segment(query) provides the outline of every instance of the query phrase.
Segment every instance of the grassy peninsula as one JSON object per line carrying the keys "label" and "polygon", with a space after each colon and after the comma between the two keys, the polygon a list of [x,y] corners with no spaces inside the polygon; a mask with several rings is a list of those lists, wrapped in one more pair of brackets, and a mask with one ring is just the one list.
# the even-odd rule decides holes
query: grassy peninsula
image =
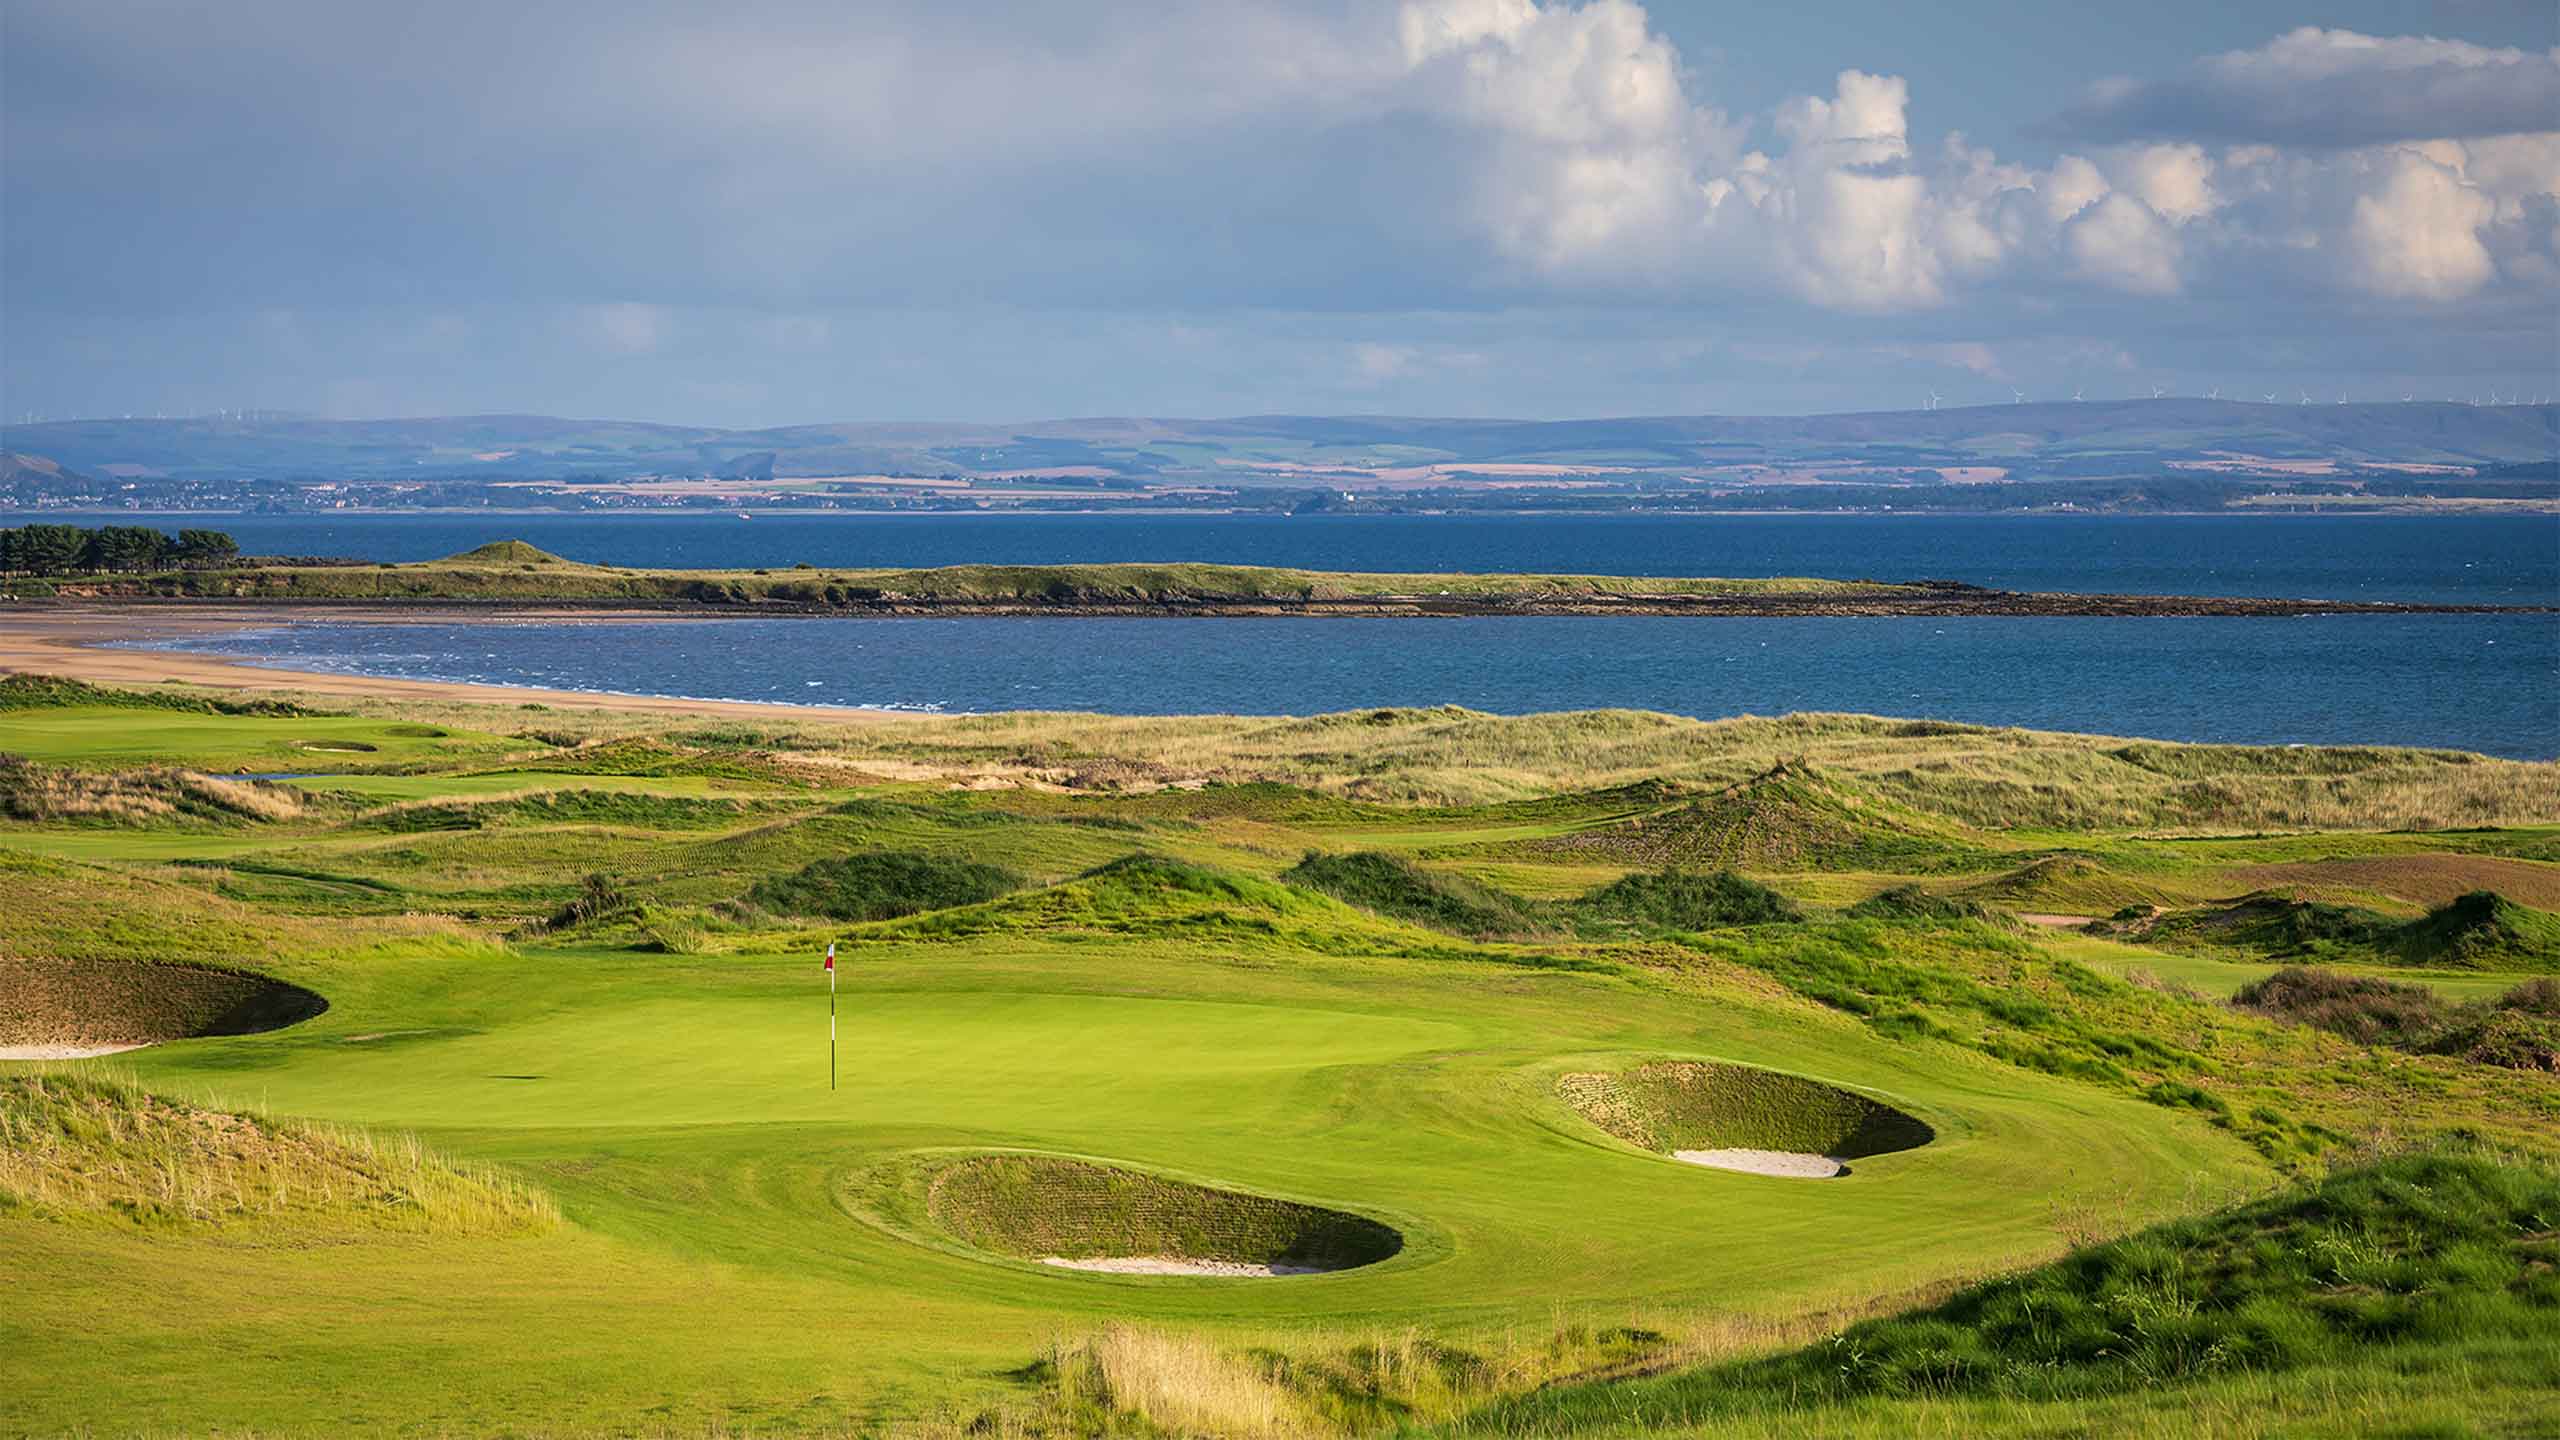
{"label": "grassy peninsula", "polygon": [[854,569],[811,565],[747,570],[652,569],[584,564],[508,539],[439,560],[401,564],[262,560],[149,570],[31,573],[0,583],[0,593],[23,600],[272,602],[482,605],[571,609],[644,608],[701,613],[1104,615],[1324,615],[1633,614],[1756,616],[1823,615],[2290,615],[2339,612],[2414,613],[2502,608],[2259,598],[2048,594],[1996,591],[1953,580],[1654,577],[1541,574],[1428,574],[1354,573],[1208,564],[965,565],[927,569]]}

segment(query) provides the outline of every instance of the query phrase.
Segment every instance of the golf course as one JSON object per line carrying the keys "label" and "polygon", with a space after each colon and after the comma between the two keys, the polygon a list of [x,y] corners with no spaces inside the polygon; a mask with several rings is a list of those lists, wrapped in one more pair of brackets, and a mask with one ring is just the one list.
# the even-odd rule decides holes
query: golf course
{"label": "golf course", "polygon": [[761,714],[307,695],[0,677],[0,1112],[0,1432],[51,1435],[2531,1435],[2560,1418],[2560,765],[2424,750],[2212,747],[1837,715],[1701,722],[1629,711],[1501,717],[1447,708],[1298,718]]}

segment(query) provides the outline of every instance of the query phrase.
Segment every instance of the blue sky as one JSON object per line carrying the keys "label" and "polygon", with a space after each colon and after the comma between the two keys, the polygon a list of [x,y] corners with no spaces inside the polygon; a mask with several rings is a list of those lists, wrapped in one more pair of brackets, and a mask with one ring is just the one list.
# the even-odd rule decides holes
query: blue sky
{"label": "blue sky", "polygon": [[2560,394],[2560,19],[2550,3],[1741,6],[1611,0],[1210,0],[1197,4],[504,3],[458,0],[430,7],[264,0],[228,6],[0,0],[0,408],[9,418],[267,408],[346,416],[525,411],[742,425],[857,419],[1343,412],[1546,416],[1835,410],[2087,393]]}

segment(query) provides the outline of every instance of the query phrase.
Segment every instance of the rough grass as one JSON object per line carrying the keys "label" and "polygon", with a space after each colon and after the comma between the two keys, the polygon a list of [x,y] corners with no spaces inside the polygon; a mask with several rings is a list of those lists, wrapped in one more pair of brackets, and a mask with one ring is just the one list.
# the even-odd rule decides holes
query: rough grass
{"label": "rough grass", "polygon": [[732,825],[772,810],[777,803],[727,797],[672,796],[620,790],[561,788],[399,802],[369,811],[353,823],[363,828],[397,833],[481,829],[497,825],[605,825],[635,829],[666,830],[706,829]]}
{"label": "rough grass", "polygon": [[1518,897],[1460,875],[1425,868],[1401,856],[1374,851],[1345,854],[1310,853],[1280,877],[1283,881],[1318,891],[1377,914],[1460,935],[1526,935],[1551,928],[1555,917]]}
{"label": "rough grass", "polygon": [[1979,846],[1952,827],[1887,803],[1802,762],[1781,760],[1768,770],[1669,811],[1531,843],[1532,851],[1658,867],[1784,871],[1838,869],[1889,869],[1909,871],[1978,867],[1984,863]]}
{"label": "rough grass", "polygon": [[337,712],[317,710],[274,698],[241,699],[224,695],[164,690],[134,690],[96,686],[76,679],[34,674],[14,673],[0,676],[0,711],[86,707],[171,710],[207,714],[274,717],[313,717]]}
{"label": "rough grass", "polygon": [[456,1165],[409,1137],[380,1138],[359,1130],[305,1125],[175,1102],[93,1074],[38,1073],[0,1076],[0,1220],[100,1218],[143,1226],[215,1225],[261,1220],[331,1220],[379,1228],[446,1234],[510,1234],[553,1229],[560,1217],[547,1196],[488,1167]]}
{"label": "rough grass", "polygon": [[[1116,716],[1031,712],[959,717],[779,718],[767,725],[773,749],[860,765],[876,775],[964,782],[1062,782],[1098,772],[1120,789],[1209,782],[1277,784],[1362,800],[1460,805],[1604,791],[1643,784],[1725,787],[1797,762],[1924,816],[1977,829],[2176,829],[2197,834],[2298,829],[2433,830],[2560,823],[2560,763],[2505,761],[2456,752],[2360,747],[2293,749],[2178,745],[1873,716],[1812,714],[1703,721],[1649,712],[1589,711],[1506,717],[1445,707],[1295,718]],[[698,716],[640,709],[550,711],[542,723],[560,738],[669,737],[700,728]],[[330,706],[364,715],[503,732],[524,723],[514,708],[466,701],[378,701],[331,695]],[[179,691],[172,698],[190,703],[209,692]],[[2170,756],[2191,756],[2194,776]]]}
{"label": "rough grass", "polygon": [[1029,1154],[993,1154],[965,1158],[935,1167],[927,1184],[926,1211],[943,1230],[979,1248],[1028,1259],[1161,1258],[1339,1270],[1375,1263],[1397,1254],[1403,1240],[1393,1229],[1368,1218],[1307,1204],[1213,1187],[1089,1161]]}
{"label": "rough grass", "polygon": [[1573,908],[1586,921],[1612,922],[1656,931],[1691,931],[1802,921],[1802,912],[1781,894],[1730,870],[1710,871],[1671,870],[1628,875],[1583,895]]}
{"label": "rough grass", "polygon": [[96,823],[110,825],[191,825],[224,827],[301,819],[315,808],[310,796],[289,786],[258,780],[219,778],[169,766],[101,773],[40,764],[0,753],[0,818],[31,823]]}
{"label": "rough grass", "polygon": [[2466,969],[2560,971],[2560,915],[2517,904],[2491,891],[2467,893],[2403,928],[2389,940],[2405,963]]}
{"label": "rough grass", "polygon": [[1688,1061],[1660,1061],[1613,1074],[1592,1072],[1563,1075],[1556,1084],[1559,1097],[1598,1128],[1639,1147],[1663,1153],[1686,1149],[1748,1148],[1854,1159],[1914,1148],[1934,1138],[1930,1126],[1891,1106],[1833,1085],[1746,1066]]}
{"label": "rough grass", "polygon": [[2560,915],[2519,905],[2493,892],[2472,892],[2405,923],[2371,910],[2263,892],[2214,905],[2159,913],[2130,913],[2092,928],[2098,933],[2166,947],[2239,949],[2273,958],[2396,964],[2439,969],[2534,972],[2560,970]]}
{"label": "rough grass", "polygon": [[2118,873],[2097,860],[2081,855],[2054,855],[2039,858],[2013,870],[1969,886],[1960,893],[1963,899],[2020,912],[2083,915],[2111,915],[2128,908],[2168,903],[2172,897],[2156,886]]}
{"label": "rough grass", "polygon": [[2200,1115],[2289,1171],[2316,1173],[2364,1135],[2484,1133],[2546,1147],[2560,1124],[2560,1096],[2535,1077],[2470,1067],[2457,1060],[2378,1051],[2306,1028],[2283,1026],[2199,999],[2116,980],[2044,950],[2031,939],[1976,925],[1921,927],[1847,921],[1726,933],[1717,960],[1758,970],[1806,998],[1856,1017],[1880,1038],[1907,1044],[1951,1043],[2021,1068],[2071,1078]]}
{"label": "rough grass", "polygon": [[2234,1006],[2273,1018],[2309,1025],[2356,1041],[2525,1071],[2560,1072],[2560,981],[2541,979],[2517,985],[2492,1001],[2448,1006],[2432,988],[2367,976],[2354,976],[2315,967],[2289,967],[2241,988],[2232,998]]}
{"label": "rough grass", "polygon": [[1853,919],[1906,920],[1938,923],[1971,922],[1990,924],[2015,923],[1970,897],[1941,895],[1911,884],[1893,886],[1848,907],[1844,913]]}
{"label": "rough grass", "polygon": [[2242,987],[2231,998],[2235,1006],[2274,1018],[2310,1025],[2361,1043],[2414,1046],[2438,1031],[2444,1023],[2445,1005],[2428,987],[2310,967],[2288,967]]}
{"label": "rough grass", "polygon": [[1878,1399],[1994,1396],[2033,1400],[2105,1396],[2216,1379],[2237,1373],[2354,1368],[2383,1346],[2414,1355],[2502,1345],[2560,1327],[2560,1179],[2543,1165],[2456,1155],[2411,1155],[2333,1176],[2316,1186],[2206,1217],[2170,1223],[1980,1287],[1917,1313],[1861,1323],[1791,1354],[1628,1383],[1562,1388],[1493,1410],[1461,1433],[1560,1433],[1632,1415],[1665,1430],[1712,1416]]}
{"label": "rough grass", "polygon": [[938,854],[899,850],[877,850],[815,861],[790,875],[766,879],[745,892],[745,903],[774,914],[851,921],[877,921],[992,900],[1022,887],[1025,877],[1009,869]]}

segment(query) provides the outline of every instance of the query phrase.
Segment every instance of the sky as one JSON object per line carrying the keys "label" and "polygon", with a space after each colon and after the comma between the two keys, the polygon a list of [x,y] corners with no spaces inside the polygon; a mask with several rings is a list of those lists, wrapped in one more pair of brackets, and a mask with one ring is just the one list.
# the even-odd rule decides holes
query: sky
{"label": "sky", "polygon": [[2560,399],[2560,7],[2543,0],[1917,5],[1891,0],[1766,7],[1692,0],[987,0],[970,4],[843,0],[444,0],[429,6],[331,0],[0,0],[0,411],[8,420],[263,409],[349,418],[518,411],[746,427],[822,421],[1288,413],[1570,416],[1814,412],[2141,394]]}

